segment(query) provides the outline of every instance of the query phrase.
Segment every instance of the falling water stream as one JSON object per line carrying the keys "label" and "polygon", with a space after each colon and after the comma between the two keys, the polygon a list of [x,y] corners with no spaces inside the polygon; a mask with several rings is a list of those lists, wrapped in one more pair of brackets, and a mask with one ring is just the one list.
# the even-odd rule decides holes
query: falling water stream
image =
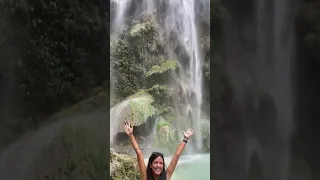
{"label": "falling water stream", "polygon": [[[210,0],[142,0],[136,3],[135,15],[138,15],[142,13],[149,13],[156,17],[158,25],[158,33],[164,37],[173,34],[176,36],[176,43],[185,50],[187,59],[180,59],[174,54],[170,58],[178,60],[181,64],[185,64],[180,72],[179,70],[180,81],[179,83],[182,90],[182,98],[184,98],[184,112],[177,117],[178,127],[181,130],[186,128],[186,124],[190,124],[195,131],[194,141],[197,148],[201,150],[203,141],[201,131],[200,121],[203,89],[202,83],[203,79],[202,74],[203,57],[200,48],[200,39],[198,34],[199,28],[197,25],[197,15],[206,13],[204,16],[209,17],[210,4]],[[181,162],[181,167],[177,167],[177,178],[186,177],[186,179],[209,179],[209,154],[204,155],[195,155],[194,158],[182,157],[182,159],[187,158],[186,163]],[[117,4],[111,24],[111,39],[116,40],[125,28],[125,23],[130,6],[134,3],[132,0],[113,0],[112,2]],[[189,167],[188,164],[195,164],[194,167]],[[111,96],[113,96],[114,91],[111,90]],[[114,119],[111,114],[111,121]],[[208,17],[206,21],[210,21]],[[184,117],[192,117],[190,118],[182,118]],[[114,124],[118,122],[110,122]],[[204,178],[200,178],[202,174]]]}
{"label": "falling water stream", "polygon": [[[229,78],[232,82],[236,97],[237,102],[251,108],[246,112],[244,127],[245,127],[246,165],[246,171],[248,171],[250,159],[254,153],[258,154],[262,169],[263,179],[270,180],[286,180],[288,175],[290,164],[290,141],[293,131],[293,108],[294,102],[292,88],[292,73],[294,58],[294,50],[295,46],[294,35],[294,14],[291,0],[256,0],[253,16],[253,22],[244,25],[248,34],[242,37],[247,42],[254,43],[254,48],[245,45],[234,35],[234,31],[230,31],[231,27],[236,27],[235,22],[229,21],[226,27],[226,38],[228,62],[227,66]],[[232,56],[240,51],[236,57]],[[245,178],[238,176],[239,180]],[[234,169],[241,169],[240,166]]]}
{"label": "falling water stream", "polygon": [[[294,26],[293,28],[294,20],[294,15],[292,12],[292,4],[290,0],[272,0],[273,7],[271,23],[271,31],[269,35],[264,28],[266,24],[262,22],[266,22],[268,14],[266,13],[263,14],[267,1],[268,0],[258,0],[257,15],[257,21],[258,25],[257,36],[259,37],[270,38],[268,43],[270,46],[264,46],[266,43],[265,39],[261,39],[258,42],[258,53],[257,59],[260,66],[259,70],[267,68],[261,66],[266,66],[272,60],[273,68],[269,72],[270,83],[268,89],[265,89],[273,100],[276,110],[276,123],[279,136],[282,145],[274,152],[272,152],[273,156],[278,157],[274,161],[268,162],[268,157],[262,157],[267,162],[264,170],[266,179],[283,180],[287,179],[290,162],[290,150],[289,143],[293,130],[293,107],[294,103],[292,93],[292,74],[294,55]],[[271,48],[271,55],[268,60],[265,58],[267,53],[266,48]],[[276,164],[277,169],[272,168],[272,163]],[[266,152],[265,155],[271,155],[271,153]],[[264,88],[262,85],[260,88]]]}

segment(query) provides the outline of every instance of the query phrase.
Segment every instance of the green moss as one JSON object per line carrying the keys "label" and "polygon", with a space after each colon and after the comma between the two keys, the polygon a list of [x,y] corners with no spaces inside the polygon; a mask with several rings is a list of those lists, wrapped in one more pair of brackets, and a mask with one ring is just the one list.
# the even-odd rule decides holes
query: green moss
{"label": "green moss", "polygon": [[153,98],[146,90],[140,89],[142,90],[139,90],[134,94],[128,97],[127,99],[131,99],[139,97],[148,97],[149,100],[153,102]]}
{"label": "green moss", "polygon": [[151,76],[153,74],[161,73],[172,70],[172,71],[176,70],[177,66],[178,66],[177,61],[172,60],[168,60],[166,61],[159,66],[154,66],[146,73],[146,77]]}
{"label": "green moss", "polygon": [[153,86],[147,90],[148,92],[151,91],[158,91],[156,92],[163,91],[168,91],[168,85],[161,85],[157,84]]}
{"label": "green moss", "polygon": [[150,16],[147,14],[134,20],[135,22],[128,24],[128,29],[124,31],[116,42],[112,44],[110,52],[110,67],[113,71],[112,73],[113,75],[110,80],[111,84],[111,88],[114,89],[115,95],[121,101],[124,97],[128,97],[140,89],[144,88],[145,81],[143,77],[145,74],[144,68],[149,69],[159,61],[159,57],[164,56],[163,52],[160,50],[164,48],[162,40],[159,35],[156,29],[156,24],[151,14]]}
{"label": "green moss", "polygon": [[110,150],[110,166],[111,164],[110,171],[110,176],[112,180],[138,180],[140,179],[140,175],[137,164],[137,158],[132,157],[127,155],[119,154],[116,153]]}
{"label": "green moss", "polygon": [[129,102],[129,106],[126,108],[129,108],[130,116],[131,121],[136,125],[139,125],[147,120],[147,118],[153,115],[157,112],[157,110],[153,104],[154,100],[152,96],[145,91],[142,90],[140,91],[127,99]]}
{"label": "green moss", "polygon": [[200,41],[202,42],[200,44],[203,49],[208,52],[210,51],[210,37],[208,36],[203,36]]}
{"label": "green moss", "polygon": [[149,22],[144,22],[146,23],[137,24],[134,26],[132,28],[130,32],[130,35],[133,37],[141,36],[145,33],[142,32],[147,32],[154,29],[154,25],[153,24]]}
{"label": "green moss", "polygon": [[[64,125],[60,133],[54,141],[54,143],[43,152],[44,157],[51,157],[50,161],[42,162],[45,167],[50,162],[50,166],[44,168],[46,172],[42,175],[38,175],[37,179],[44,179],[75,180],[84,179],[88,180],[105,179],[107,178],[107,171],[109,164],[107,161],[107,156],[106,131],[104,130],[96,124],[87,122],[75,123]],[[39,158],[43,161],[44,158]]]}
{"label": "green moss", "polygon": [[157,131],[158,133],[160,129],[166,127],[167,126],[168,128],[170,124],[166,121],[159,121],[161,122],[157,123]]}

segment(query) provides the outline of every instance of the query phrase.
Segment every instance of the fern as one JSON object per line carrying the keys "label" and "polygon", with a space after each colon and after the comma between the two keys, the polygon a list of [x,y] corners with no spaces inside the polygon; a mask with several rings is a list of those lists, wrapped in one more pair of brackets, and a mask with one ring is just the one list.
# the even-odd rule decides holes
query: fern
{"label": "fern", "polygon": [[143,123],[147,120],[147,118],[155,114],[156,113],[156,109],[153,105],[154,100],[152,96],[148,94],[145,94],[141,96],[135,96],[135,97],[130,99],[129,102],[130,114],[130,118],[134,125],[139,125]]}
{"label": "fern", "polygon": [[140,125],[146,121],[148,117],[152,116],[153,115],[157,112],[157,110],[154,105],[153,106],[154,101],[153,97],[145,91],[143,90],[142,90],[129,97],[124,101],[111,109],[110,112],[111,118],[113,123],[116,123],[118,126],[124,122],[130,120],[132,124],[132,125],[136,126]]}
{"label": "fern", "polygon": [[172,71],[176,70],[176,69],[178,65],[176,61],[172,60],[168,60],[166,61],[162,64],[159,66],[154,66],[146,73],[146,77],[153,75],[151,74],[155,74],[157,73],[159,74],[170,70]]}

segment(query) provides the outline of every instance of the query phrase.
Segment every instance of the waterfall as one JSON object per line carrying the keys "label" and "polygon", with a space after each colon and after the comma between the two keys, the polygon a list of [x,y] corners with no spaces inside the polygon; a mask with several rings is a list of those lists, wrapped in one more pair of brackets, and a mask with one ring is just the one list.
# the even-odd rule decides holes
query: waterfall
{"label": "waterfall", "polygon": [[[293,133],[293,111],[294,101],[292,89],[292,72],[293,68],[295,44],[294,35],[294,9],[291,0],[255,0],[254,12],[249,21],[249,14],[243,14],[242,17],[234,17],[229,20],[225,24],[227,56],[227,71],[234,90],[236,103],[240,104],[244,117],[241,119],[245,136],[245,145],[246,152],[245,159],[248,164],[252,156],[257,153],[261,162],[264,179],[285,180],[288,174],[290,161],[290,139]],[[243,21],[240,26],[239,21]]]}
{"label": "waterfall", "polygon": [[[113,17],[111,26],[111,38],[116,39],[125,27],[125,21],[130,7],[135,3],[135,13],[130,12],[133,14],[138,15],[142,13],[149,13],[153,15],[157,21],[159,34],[163,37],[174,36],[179,47],[184,50],[186,59],[181,58],[173,52],[167,52],[169,58],[178,60],[183,65],[179,75],[180,82],[179,83],[182,90],[183,98],[186,103],[184,105],[185,111],[181,113],[178,120],[179,128],[184,129],[191,125],[195,132],[195,141],[198,148],[200,149],[203,143],[201,131],[200,121],[203,90],[203,72],[202,68],[203,64],[203,56],[199,46],[200,40],[198,33],[197,21],[198,15],[207,18],[203,21],[209,21],[210,0],[204,0],[140,0],[139,2],[134,2],[131,0],[114,0],[111,2],[116,4],[116,11]],[[187,116],[191,114],[191,118],[182,118]]]}
{"label": "waterfall", "polygon": [[[282,137],[285,138],[290,136],[293,127],[292,118],[292,109],[293,105],[292,92],[292,82],[291,78],[292,74],[292,67],[294,46],[293,17],[290,13],[290,0],[273,0],[273,10],[271,15],[266,12],[266,8],[268,1],[266,0],[258,0],[257,7],[257,61],[257,76],[260,81],[259,87],[266,90],[273,98],[276,108],[278,111],[277,115],[279,120],[278,122],[281,129]],[[261,83],[266,83],[265,76],[268,76],[268,85],[266,86]],[[271,70],[267,67],[270,67],[270,61],[273,61],[273,66]],[[269,25],[265,22],[271,23]]]}
{"label": "waterfall", "polygon": [[[289,170],[290,158],[290,146],[289,142],[293,132],[293,106],[294,104],[292,92],[292,68],[294,57],[294,15],[292,5],[290,0],[275,0],[271,1],[273,8],[271,16],[265,12],[267,3],[271,3],[267,0],[258,0],[257,7],[257,32],[258,44],[257,61],[260,67],[258,71],[265,69],[271,59],[273,66],[271,70],[267,71],[268,73],[263,75],[269,75],[269,87],[265,91],[269,94],[273,101],[276,109],[277,110],[276,115],[279,137],[282,141],[282,148],[277,152],[279,156],[277,161],[272,163],[277,163],[279,167],[275,172],[271,167],[271,162],[267,163],[266,167],[264,167],[265,175],[267,179],[277,179],[282,180],[287,179],[287,174]],[[271,22],[270,26],[272,29],[268,32],[267,24],[264,22]],[[259,39],[259,37],[263,37],[266,39]],[[267,157],[264,157],[263,160],[266,161]],[[260,86],[261,89],[266,87]],[[270,59],[266,59],[267,56]],[[263,74],[257,74],[258,76]]]}

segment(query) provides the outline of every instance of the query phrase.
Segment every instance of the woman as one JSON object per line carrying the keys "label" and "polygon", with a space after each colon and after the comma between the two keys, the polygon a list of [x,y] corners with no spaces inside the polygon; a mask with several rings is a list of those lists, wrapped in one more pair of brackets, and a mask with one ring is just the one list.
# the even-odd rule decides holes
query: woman
{"label": "woman", "polygon": [[125,125],[124,129],[129,138],[132,145],[137,155],[139,168],[141,177],[141,180],[170,180],[178,161],[180,155],[185,147],[188,140],[194,133],[193,129],[188,129],[187,132],[184,132],[184,137],[183,141],[178,147],[167,169],[165,169],[165,164],[163,154],[158,152],[153,152],[149,159],[147,168],[144,162],[144,158],[141,150],[134,136],[133,135],[133,126],[131,126],[130,122],[126,122]]}

